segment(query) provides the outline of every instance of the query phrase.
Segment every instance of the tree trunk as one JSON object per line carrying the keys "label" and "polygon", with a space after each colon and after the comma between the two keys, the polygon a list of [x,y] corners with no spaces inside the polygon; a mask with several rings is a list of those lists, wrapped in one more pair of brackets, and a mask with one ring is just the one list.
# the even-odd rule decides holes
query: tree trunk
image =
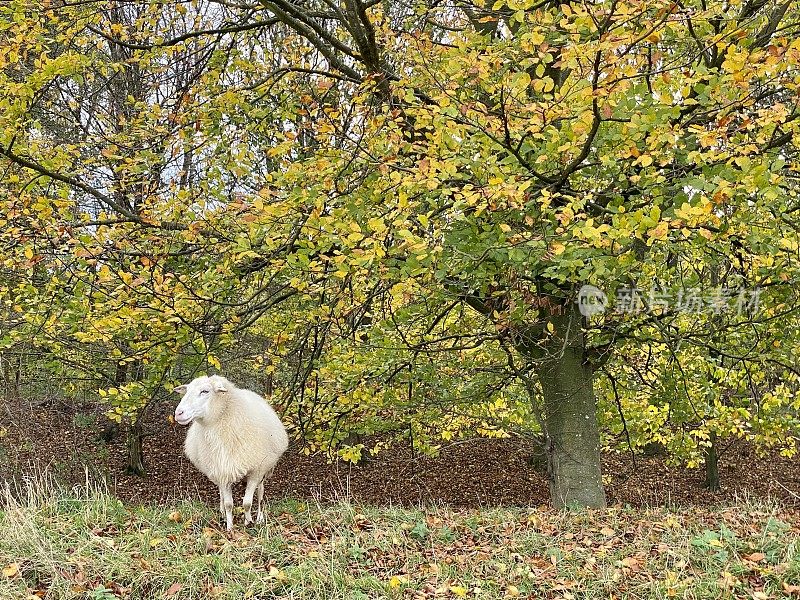
{"label": "tree trunk", "polygon": [[544,344],[545,355],[537,372],[543,394],[543,412],[551,499],[555,507],[606,507],[600,464],[600,438],[596,412],[596,401],[593,391],[591,366],[585,359],[582,317],[575,302],[561,307],[562,313],[553,315],[549,319],[555,328]]}
{"label": "tree trunk", "polygon": [[139,476],[145,476],[146,472],[143,460],[143,429],[139,418],[128,428],[127,436],[128,464],[126,468],[127,473]]}
{"label": "tree trunk", "polygon": [[720,489],[720,477],[718,463],[719,456],[718,447],[718,440],[715,432],[711,432],[709,440],[711,444],[704,450],[706,475],[705,486],[712,492],[718,492]]}
{"label": "tree trunk", "polygon": [[20,399],[20,379],[22,360],[21,355],[17,359],[16,369],[10,359],[4,355],[0,355],[0,362],[2,369],[4,396],[8,399]]}

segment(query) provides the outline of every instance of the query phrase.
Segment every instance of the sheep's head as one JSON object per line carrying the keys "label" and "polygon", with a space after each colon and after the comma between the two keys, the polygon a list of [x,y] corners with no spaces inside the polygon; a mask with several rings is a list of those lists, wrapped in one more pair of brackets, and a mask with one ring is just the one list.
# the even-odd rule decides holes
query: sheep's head
{"label": "sheep's head", "polygon": [[188,384],[178,386],[173,390],[177,393],[184,395],[175,410],[175,421],[182,425],[187,425],[196,420],[201,420],[209,415],[212,406],[215,401],[219,401],[219,396],[227,393],[232,385],[224,378],[216,375],[209,377],[198,377]]}

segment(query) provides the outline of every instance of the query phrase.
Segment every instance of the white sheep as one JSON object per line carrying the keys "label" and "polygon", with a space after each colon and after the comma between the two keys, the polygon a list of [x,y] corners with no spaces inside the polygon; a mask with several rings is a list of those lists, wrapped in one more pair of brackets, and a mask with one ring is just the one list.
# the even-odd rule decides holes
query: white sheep
{"label": "white sheep", "polygon": [[288,435],[278,416],[265,399],[252,391],[238,388],[224,377],[215,375],[210,377],[198,377],[188,384],[176,387],[174,391],[184,395],[175,410],[175,421],[182,425],[192,424],[187,433],[184,447],[186,455],[195,467],[220,488],[220,511],[225,515],[228,532],[233,529],[233,507],[232,484],[246,477],[247,484],[243,502],[246,525],[252,522],[251,510],[254,492],[257,493],[257,523],[263,520],[261,503],[264,489],[263,479],[270,474],[288,446]]}

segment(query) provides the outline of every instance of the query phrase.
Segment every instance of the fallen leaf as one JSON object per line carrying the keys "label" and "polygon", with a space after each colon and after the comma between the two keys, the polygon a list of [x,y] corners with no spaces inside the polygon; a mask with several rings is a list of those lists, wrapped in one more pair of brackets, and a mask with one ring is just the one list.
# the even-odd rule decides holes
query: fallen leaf
{"label": "fallen leaf", "polygon": [[738,578],[737,578],[728,571],[723,571],[719,580],[718,581],[718,585],[724,589],[728,590],[738,584],[739,582]]}
{"label": "fallen leaf", "polygon": [[765,558],[765,554],[758,552],[749,555],[743,556],[744,559],[753,562],[757,563],[763,561]]}
{"label": "fallen leaf", "polygon": [[13,578],[19,573],[20,567],[18,563],[15,562],[8,565],[2,569],[3,575],[8,578]]}
{"label": "fallen leaf", "polygon": [[641,565],[638,559],[634,557],[625,557],[621,562],[622,566],[631,570],[635,571],[639,570]]}
{"label": "fallen leaf", "polygon": [[391,589],[395,589],[399,587],[403,584],[408,582],[408,575],[393,575],[389,581],[389,586]]}
{"label": "fallen leaf", "polygon": [[165,593],[165,597],[171,597],[175,595],[179,591],[182,589],[182,584],[175,582],[177,583],[174,583],[169,587]]}
{"label": "fallen leaf", "polygon": [[790,595],[795,594],[800,595],[800,585],[791,585],[785,582],[782,582],[782,585],[784,592]]}

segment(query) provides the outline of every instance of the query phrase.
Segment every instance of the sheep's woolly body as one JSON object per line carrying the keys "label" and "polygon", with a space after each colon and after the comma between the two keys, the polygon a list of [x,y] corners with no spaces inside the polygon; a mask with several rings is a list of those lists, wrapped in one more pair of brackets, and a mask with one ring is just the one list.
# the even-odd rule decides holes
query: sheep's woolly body
{"label": "sheep's woolly body", "polygon": [[233,528],[233,513],[232,484],[244,478],[248,479],[243,504],[246,524],[251,521],[251,508],[255,492],[258,506],[257,522],[262,519],[261,500],[263,496],[263,478],[270,474],[288,446],[288,436],[278,416],[265,399],[253,392],[236,387],[222,376],[199,377],[187,385],[179,386],[175,390],[184,395],[175,412],[175,421],[185,425],[191,423],[184,445],[185,453],[194,466],[218,486],[220,491],[220,510],[225,514],[228,531]]}
{"label": "sheep's woolly body", "polygon": [[266,474],[270,473],[288,446],[288,436],[277,415],[264,399],[253,392],[232,387],[210,420],[206,418],[203,423],[195,421],[188,431],[185,443],[185,453],[192,463],[218,486],[234,483],[251,474]]}

